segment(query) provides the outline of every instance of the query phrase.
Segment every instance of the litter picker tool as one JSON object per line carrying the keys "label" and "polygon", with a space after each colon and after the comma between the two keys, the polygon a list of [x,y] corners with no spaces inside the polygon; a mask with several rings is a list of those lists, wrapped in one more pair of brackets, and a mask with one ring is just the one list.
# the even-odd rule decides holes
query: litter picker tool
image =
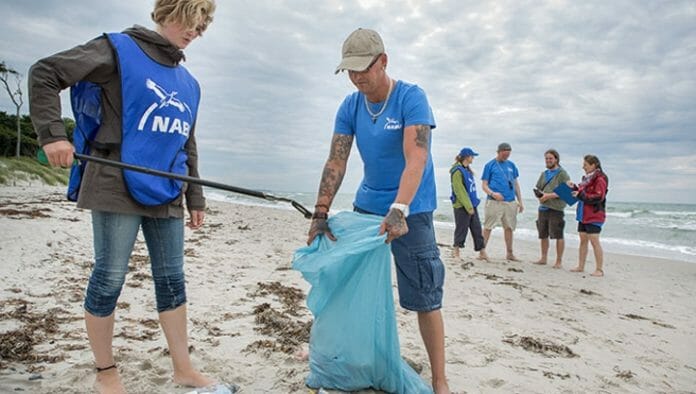
{"label": "litter picker tool", "polygon": [[[264,199],[270,201],[288,202],[306,218],[309,219],[313,216],[310,211],[298,202],[288,198],[276,196],[262,192],[224,184],[194,177],[167,172],[117,161],[88,155],[78,153],[74,153],[74,157],[78,160],[95,162],[100,164],[143,173],[182,181],[241,194]],[[47,165],[47,160],[41,151],[39,154],[39,161]]]}

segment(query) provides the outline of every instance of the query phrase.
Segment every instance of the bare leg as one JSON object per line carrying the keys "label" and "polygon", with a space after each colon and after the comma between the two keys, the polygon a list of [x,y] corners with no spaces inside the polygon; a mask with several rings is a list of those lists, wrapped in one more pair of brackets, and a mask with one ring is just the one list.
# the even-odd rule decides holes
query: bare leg
{"label": "bare leg", "polygon": [[460,252],[459,247],[455,247],[457,246],[453,247],[452,254],[455,259],[459,259],[460,257]]}
{"label": "bare leg", "polygon": [[590,275],[595,276],[604,276],[603,269],[603,250],[599,238],[599,234],[590,234],[588,237],[593,249],[596,265],[595,271]]}
{"label": "bare leg", "polygon": [[535,262],[535,264],[542,265],[543,265],[547,264],[549,245],[549,239],[547,238],[543,238],[541,239],[540,240],[540,246],[541,256],[539,260]]}
{"label": "bare leg", "polygon": [[580,240],[579,248],[578,267],[571,269],[571,272],[583,272],[584,270],[587,255],[588,251],[588,236],[586,232],[578,232]]}
{"label": "bare leg", "polygon": [[431,366],[433,390],[435,394],[450,394],[445,371],[445,355],[444,332],[444,326],[440,309],[428,312],[418,312],[418,319],[420,332],[428,354]]}
{"label": "bare leg", "polygon": [[202,374],[192,366],[188,349],[188,342],[186,308],[185,304],[173,310],[162,312],[159,315],[160,323],[164,332],[169,348],[174,370],[174,382],[181,385],[195,387],[206,387],[216,382]]}
{"label": "bare leg", "polygon": [[[493,229],[486,229],[484,228],[483,230],[484,244],[487,248],[489,244],[489,241],[492,230]],[[489,258],[487,254],[485,260],[489,262]]]}
{"label": "bare leg", "polygon": [[[97,317],[85,311],[85,322],[90,345],[95,358],[97,368],[105,368],[115,364],[113,354],[112,343],[115,317],[114,313],[106,317]],[[101,372],[97,372],[95,387],[99,393],[104,394],[126,393],[125,389],[122,384],[118,370],[119,369],[113,368]]]}
{"label": "bare leg", "polygon": [[504,236],[507,254],[506,255],[506,259],[512,261],[520,261],[520,260],[516,258],[513,252],[513,232],[512,228],[505,228],[504,231]]}
{"label": "bare leg", "polygon": [[484,244],[487,248],[489,244],[489,240],[492,230],[493,229],[485,229],[483,230]]}
{"label": "bare leg", "polygon": [[553,268],[557,268],[557,269],[562,267],[562,260],[564,252],[565,244],[565,240],[563,239],[557,239],[556,242],[556,260],[554,265]]}
{"label": "bare leg", "polygon": [[486,252],[485,248],[479,251],[479,256],[476,258],[479,260],[489,261],[489,258]]}

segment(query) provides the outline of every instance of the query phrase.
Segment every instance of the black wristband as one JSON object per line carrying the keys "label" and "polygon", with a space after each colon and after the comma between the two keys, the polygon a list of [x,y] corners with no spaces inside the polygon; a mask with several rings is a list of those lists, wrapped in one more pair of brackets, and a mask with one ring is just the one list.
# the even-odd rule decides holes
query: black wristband
{"label": "black wristband", "polygon": [[312,219],[328,219],[328,213],[324,212],[317,212],[315,211],[312,215]]}

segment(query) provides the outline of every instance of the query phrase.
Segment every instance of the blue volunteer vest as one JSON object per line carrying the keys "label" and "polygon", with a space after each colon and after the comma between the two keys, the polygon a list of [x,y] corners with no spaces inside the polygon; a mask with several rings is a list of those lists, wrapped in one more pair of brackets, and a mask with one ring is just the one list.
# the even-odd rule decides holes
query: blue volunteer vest
{"label": "blue volunteer vest", "polygon": [[[471,172],[466,170],[463,166],[457,166],[454,171],[458,171],[462,173],[465,188],[467,191],[473,207],[477,207],[480,203],[480,199],[478,198],[476,186],[475,182],[475,178]],[[456,197],[453,190],[450,198],[452,202],[456,202]],[[455,173],[453,172],[450,174],[452,175]]]}
{"label": "blue volunteer vest", "polygon": [[[131,37],[122,33],[111,33],[106,35],[116,54],[122,90],[122,125],[121,162],[188,176],[187,156],[185,146],[196,118],[200,97],[200,89],[196,80],[183,66],[169,67],[157,63],[141,50]],[[74,144],[77,151],[88,154],[101,122],[101,114],[94,109],[94,101],[98,99],[97,108],[101,108],[100,88],[93,83],[81,81],[71,89],[72,102],[76,120],[76,130],[74,134]],[[169,203],[180,196],[183,186],[181,181],[123,169],[124,181],[131,196],[139,203],[146,206],[155,206]],[[68,199],[77,199],[83,166],[72,169],[68,192]]]}
{"label": "blue volunteer vest", "polygon": [[[146,55],[128,35],[118,33],[107,35],[117,54],[122,86],[122,114],[123,128],[121,158],[123,162],[188,176],[187,154],[184,148],[196,118],[200,95],[200,88],[194,77],[182,66],[170,67],[159,64]],[[178,197],[181,193],[183,182],[162,177],[124,170],[124,180],[132,197],[141,204],[150,206],[169,203]]]}
{"label": "blue volunteer vest", "polygon": [[[102,121],[101,106],[101,88],[99,85],[85,81],[81,81],[71,87],[71,105],[75,120],[75,127],[73,131],[73,143],[75,152],[87,155],[91,154],[91,149]],[[75,161],[72,166],[69,179],[67,195],[68,200],[73,201],[77,201],[82,177],[86,166],[86,162],[79,162]]]}

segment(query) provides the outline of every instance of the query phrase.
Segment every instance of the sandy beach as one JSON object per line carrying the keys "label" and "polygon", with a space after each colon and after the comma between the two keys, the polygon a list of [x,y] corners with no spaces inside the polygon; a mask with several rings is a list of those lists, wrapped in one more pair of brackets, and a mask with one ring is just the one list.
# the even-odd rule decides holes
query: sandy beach
{"label": "sandy beach", "polygon": [[[460,261],[451,257],[451,230],[439,229],[438,241],[447,270],[443,314],[445,319],[448,374],[451,388],[458,393],[687,393],[696,392],[696,264],[651,258],[606,254],[604,279],[588,276],[595,264],[590,252],[586,274],[569,273],[576,263],[577,249],[567,248],[562,271],[530,263],[538,258],[538,243],[517,241],[515,250],[522,262],[505,262],[501,231],[496,230],[487,251],[493,260],[487,263],[476,260],[469,241]],[[312,318],[304,303],[309,286],[291,266],[293,252],[305,243],[308,221],[295,211],[210,201],[205,226],[198,231],[186,230],[186,268],[191,355],[196,365],[208,374],[241,385],[243,393],[308,393],[303,381],[308,372],[308,364],[294,357],[295,350],[306,347]],[[31,186],[0,186],[0,392],[51,393],[92,393],[94,366],[84,329],[82,301],[93,257],[90,212],[79,210],[64,198],[64,187]],[[154,291],[144,241],[139,237],[117,311],[114,345],[118,367],[130,393],[185,393],[191,389],[172,384],[170,363],[154,305]],[[421,341],[415,315],[396,306],[402,355],[420,370],[424,380],[430,381],[427,355]]]}

